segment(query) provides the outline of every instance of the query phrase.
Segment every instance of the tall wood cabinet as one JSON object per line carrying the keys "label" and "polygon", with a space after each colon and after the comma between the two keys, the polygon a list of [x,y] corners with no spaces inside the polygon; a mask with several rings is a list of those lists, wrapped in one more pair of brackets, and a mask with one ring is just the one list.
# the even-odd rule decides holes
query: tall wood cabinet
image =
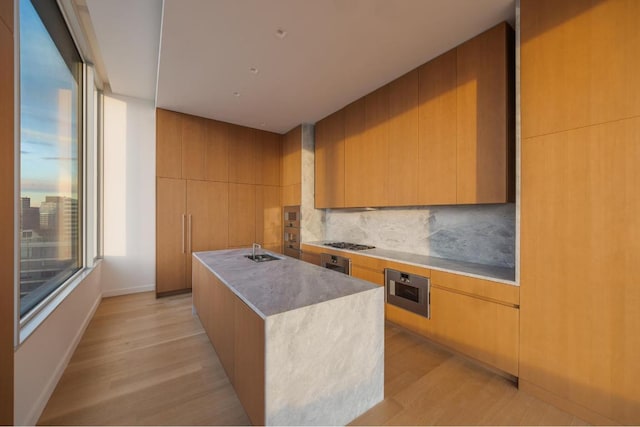
{"label": "tall wood cabinet", "polygon": [[636,255],[640,250],[640,171],[637,164],[640,154],[640,85],[639,65],[640,39],[637,28],[640,17],[640,3],[635,1],[521,0],[521,95],[522,99],[521,204],[521,309],[520,332],[520,387],[594,424],[640,424],[640,366],[637,362],[640,351],[640,267]]}
{"label": "tall wood cabinet", "polygon": [[281,135],[238,126],[157,108],[156,251],[156,293],[160,295],[189,290],[191,286],[191,252],[222,249],[233,247],[247,247],[256,242],[273,251],[281,250],[282,228],[280,175]]}
{"label": "tall wood cabinet", "polygon": [[[503,203],[514,200],[515,194],[513,31],[507,23],[502,23],[356,101],[316,124],[316,208],[458,204]],[[328,172],[330,166],[335,166],[335,173]],[[344,179],[341,173],[344,156]],[[343,131],[338,128],[343,120]]]}

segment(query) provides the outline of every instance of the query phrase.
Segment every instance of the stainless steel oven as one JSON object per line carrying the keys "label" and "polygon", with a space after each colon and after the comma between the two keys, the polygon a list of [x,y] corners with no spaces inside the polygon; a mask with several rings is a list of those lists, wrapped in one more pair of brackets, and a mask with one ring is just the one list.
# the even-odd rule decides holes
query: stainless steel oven
{"label": "stainless steel oven", "polygon": [[385,269],[385,290],[387,303],[391,304],[425,317],[430,318],[430,282],[429,278],[399,271],[391,269]]}
{"label": "stainless steel oven", "polygon": [[300,206],[285,206],[283,209],[283,253],[288,256],[299,259],[301,257],[300,246]]}
{"label": "stainless steel oven", "polygon": [[349,275],[351,275],[351,259],[344,257],[330,254],[326,253],[321,253],[321,266],[329,269]]}

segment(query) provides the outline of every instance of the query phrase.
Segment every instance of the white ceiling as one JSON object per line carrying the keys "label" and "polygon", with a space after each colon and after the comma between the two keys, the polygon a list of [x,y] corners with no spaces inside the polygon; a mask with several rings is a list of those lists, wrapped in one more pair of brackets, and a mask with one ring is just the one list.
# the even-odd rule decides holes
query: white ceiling
{"label": "white ceiling", "polygon": [[155,100],[158,58],[162,9],[162,0],[86,0],[87,5],[109,83],[113,93],[151,100]]}
{"label": "white ceiling", "polygon": [[[159,43],[152,36],[159,23],[158,0],[87,0],[113,92],[150,99],[150,88],[155,86],[156,70],[149,70],[157,65],[156,105],[163,108],[282,133],[301,123],[313,123],[354,100],[500,22],[514,19],[516,0],[164,0],[159,60],[152,57]],[[281,28],[288,34],[282,39],[275,35]],[[250,72],[251,66],[259,69],[257,74]]]}

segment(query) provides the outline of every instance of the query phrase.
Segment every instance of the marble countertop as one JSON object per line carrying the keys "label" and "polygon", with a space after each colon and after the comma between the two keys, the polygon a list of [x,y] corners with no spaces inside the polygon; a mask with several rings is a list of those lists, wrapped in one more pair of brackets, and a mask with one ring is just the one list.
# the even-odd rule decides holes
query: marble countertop
{"label": "marble countertop", "polygon": [[331,241],[315,241],[311,242],[303,242],[303,244],[322,248],[335,250],[399,262],[442,271],[473,277],[493,281],[510,285],[517,285],[515,281],[515,269],[503,267],[472,263],[422,255],[378,248],[359,251],[353,251],[333,248],[323,245]]}
{"label": "marble countertop", "polygon": [[200,261],[233,292],[263,318],[358,293],[381,288],[375,284],[323,268],[283,255],[264,250],[259,253],[268,253],[281,259],[273,261],[258,263],[244,257],[251,253],[251,248],[203,252],[197,252],[192,255]]}

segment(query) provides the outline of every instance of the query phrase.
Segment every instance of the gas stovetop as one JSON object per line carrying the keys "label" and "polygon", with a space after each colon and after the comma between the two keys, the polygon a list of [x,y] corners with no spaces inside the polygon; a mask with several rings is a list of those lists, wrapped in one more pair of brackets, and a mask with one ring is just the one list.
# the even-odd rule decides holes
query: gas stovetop
{"label": "gas stovetop", "polygon": [[371,246],[352,243],[346,242],[333,242],[329,243],[325,243],[324,245],[339,249],[343,249],[355,251],[365,250],[370,249],[374,249],[375,247],[376,246]]}

